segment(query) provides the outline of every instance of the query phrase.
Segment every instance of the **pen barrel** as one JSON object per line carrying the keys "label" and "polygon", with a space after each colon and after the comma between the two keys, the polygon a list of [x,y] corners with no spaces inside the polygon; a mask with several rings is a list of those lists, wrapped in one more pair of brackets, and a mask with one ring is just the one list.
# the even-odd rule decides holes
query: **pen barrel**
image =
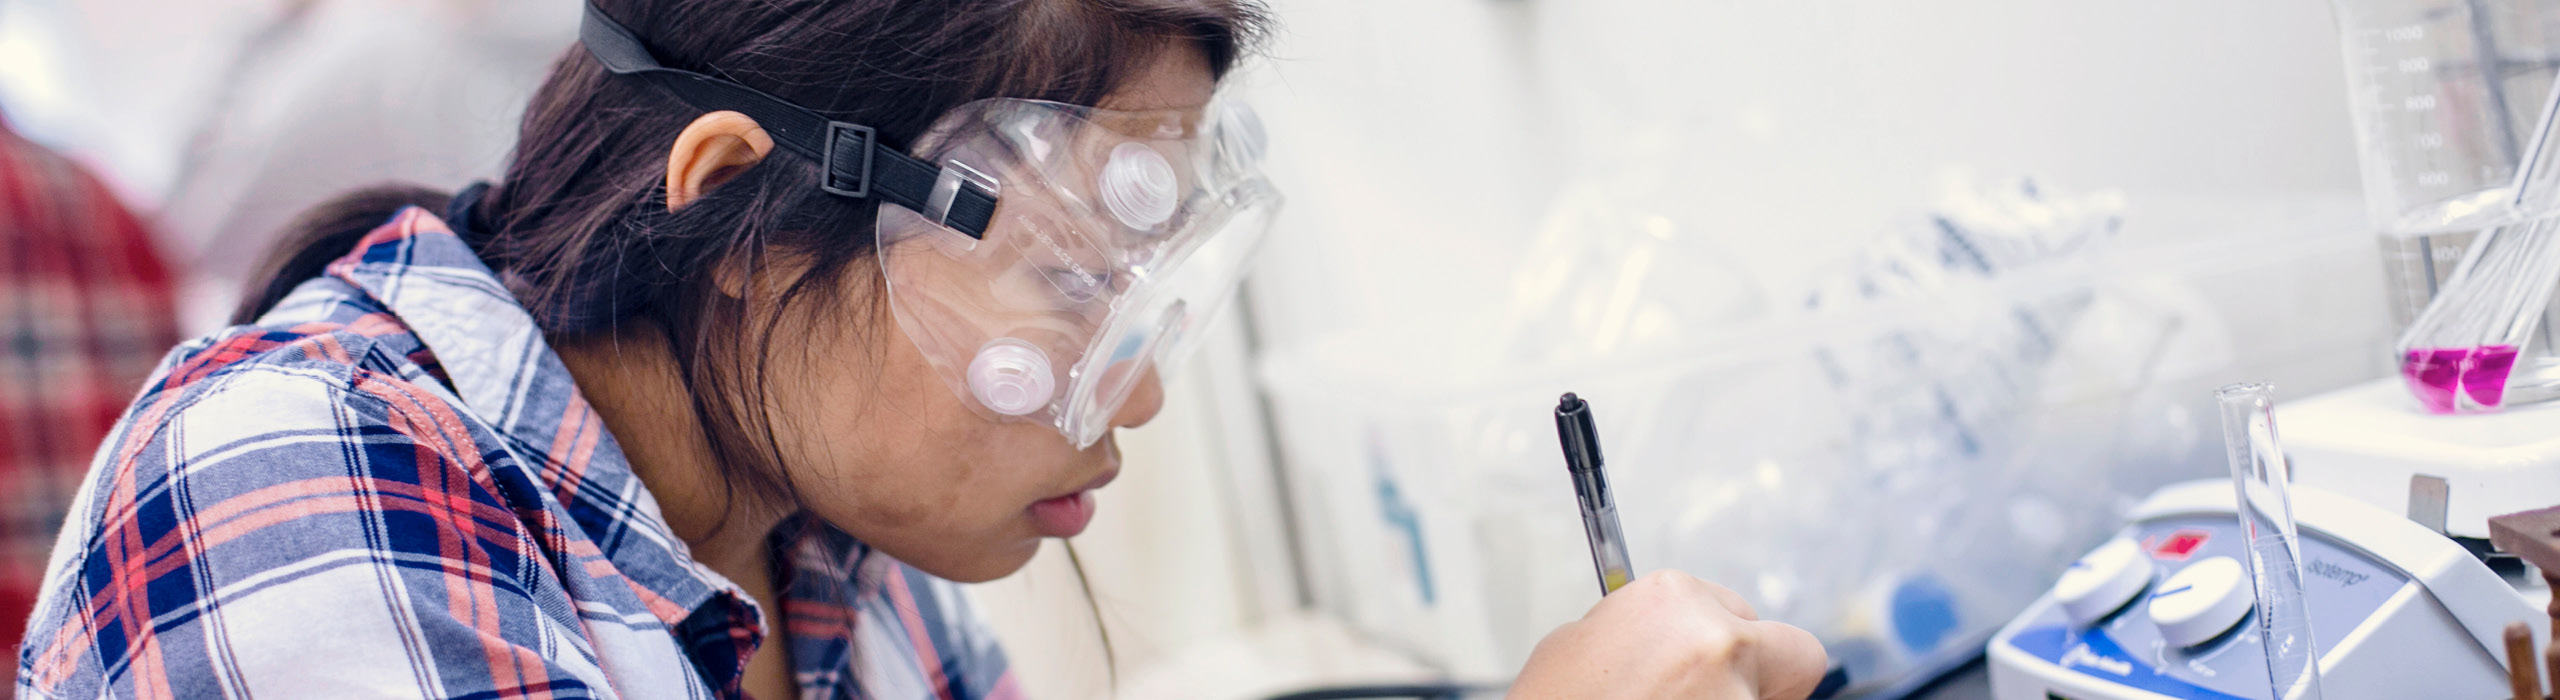
{"label": "pen barrel", "polygon": [[1596,468],[1587,471],[1579,470],[1571,472],[1576,492],[1585,513],[1605,509],[1613,514],[1612,518],[1614,522],[1614,498],[1609,489],[1604,472]]}
{"label": "pen barrel", "polygon": [[1604,595],[1614,591],[1632,579],[1632,569],[1614,505],[1595,509],[1587,508],[1583,510],[1583,518],[1593,555],[1596,572]]}
{"label": "pen barrel", "polygon": [[1612,496],[1602,469],[1603,462],[1598,443],[1596,426],[1589,405],[1572,392],[1562,396],[1554,413],[1559,438],[1580,506],[1599,581],[1604,595],[1626,584],[1632,577],[1632,571]]}

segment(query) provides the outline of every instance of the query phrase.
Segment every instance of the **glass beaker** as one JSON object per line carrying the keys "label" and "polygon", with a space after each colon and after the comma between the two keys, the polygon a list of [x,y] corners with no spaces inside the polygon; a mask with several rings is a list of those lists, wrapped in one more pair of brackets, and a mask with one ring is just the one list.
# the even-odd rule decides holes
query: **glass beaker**
{"label": "glass beaker", "polygon": [[2484,229],[2546,212],[2555,199],[2553,170],[2560,170],[2560,147],[2541,149],[2550,126],[2554,81],[2560,69],[2560,0],[2334,0],[2369,207],[2384,233],[2404,236]]}

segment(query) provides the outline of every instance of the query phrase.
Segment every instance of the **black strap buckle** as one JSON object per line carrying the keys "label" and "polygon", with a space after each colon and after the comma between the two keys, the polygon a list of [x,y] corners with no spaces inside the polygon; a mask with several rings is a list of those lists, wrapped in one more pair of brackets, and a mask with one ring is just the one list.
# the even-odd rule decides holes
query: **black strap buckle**
{"label": "black strap buckle", "polygon": [[[823,150],[821,187],[827,193],[854,198],[866,198],[870,194],[876,138],[876,133],[871,127],[830,120]],[[858,170],[842,170],[837,166],[840,161],[849,163],[857,158],[859,162]]]}

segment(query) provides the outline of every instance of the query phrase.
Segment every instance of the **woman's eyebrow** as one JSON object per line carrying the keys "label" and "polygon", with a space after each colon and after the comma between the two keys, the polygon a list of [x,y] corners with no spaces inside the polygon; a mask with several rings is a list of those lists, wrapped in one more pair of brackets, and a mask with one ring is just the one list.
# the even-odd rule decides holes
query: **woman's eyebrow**
{"label": "woman's eyebrow", "polygon": [[1192,94],[1182,95],[1167,95],[1162,93],[1174,91],[1154,91],[1147,93],[1114,94],[1097,101],[1094,106],[1101,109],[1125,112],[1147,112],[1202,111],[1215,99],[1215,90],[1204,90]]}

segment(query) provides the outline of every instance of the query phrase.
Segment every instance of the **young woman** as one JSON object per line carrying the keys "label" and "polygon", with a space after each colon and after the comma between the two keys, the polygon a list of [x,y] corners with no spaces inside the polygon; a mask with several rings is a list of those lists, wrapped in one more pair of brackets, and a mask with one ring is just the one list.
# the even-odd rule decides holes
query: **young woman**
{"label": "young woman", "polygon": [[[602,697],[1011,698],[1023,693],[950,581],[987,581],[1020,568],[1043,538],[1077,535],[1118,466],[1110,429],[1144,424],[1162,404],[1156,371],[1231,291],[1276,200],[1254,170],[1262,144],[1250,115],[1214,91],[1260,28],[1258,9],[1235,0],[593,0],[582,37],[532,103],[507,179],[450,195],[399,189],[360,191],[308,215],[232,328],[174,351],[106,443],[57,548],[19,662],[21,697]],[[1512,691],[1520,697],[1800,697],[1820,673],[1821,649],[1800,629],[1757,621],[1731,592],[1674,573],[1634,582],[1543,642]]]}

